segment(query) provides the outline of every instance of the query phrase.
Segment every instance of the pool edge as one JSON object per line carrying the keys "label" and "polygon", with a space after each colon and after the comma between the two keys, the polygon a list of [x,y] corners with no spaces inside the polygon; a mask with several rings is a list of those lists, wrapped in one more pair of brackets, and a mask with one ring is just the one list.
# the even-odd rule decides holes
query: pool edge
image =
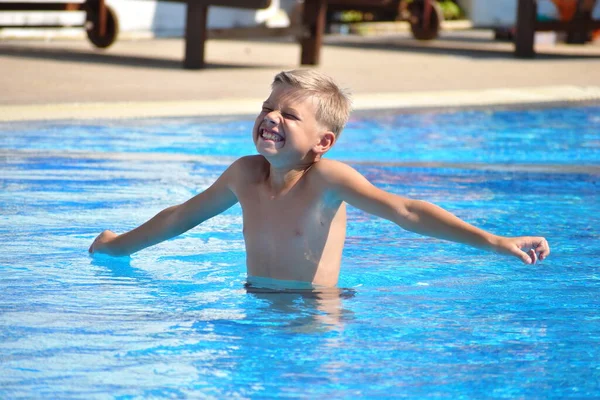
{"label": "pool edge", "polygon": [[[578,103],[600,103],[600,86],[580,86],[562,85],[556,86],[487,89],[479,90],[437,91],[382,93],[358,93],[354,95],[354,110],[361,111],[393,109],[397,111],[413,112],[422,110],[508,106],[513,107],[551,105]],[[232,99],[225,98],[210,100],[157,102],[152,101],[144,102],[69,103],[22,105],[0,105],[0,122],[61,120],[113,119],[226,115],[253,115],[257,113],[263,100],[258,98]]]}

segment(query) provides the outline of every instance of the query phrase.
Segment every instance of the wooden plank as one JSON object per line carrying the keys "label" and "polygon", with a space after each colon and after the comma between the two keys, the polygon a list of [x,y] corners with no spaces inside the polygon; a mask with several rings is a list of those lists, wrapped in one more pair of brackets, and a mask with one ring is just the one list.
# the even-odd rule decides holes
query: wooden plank
{"label": "wooden plank", "polygon": [[[83,9],[83,2],[75,3],[65,3],[58,2],[54,3],[48,2],[0,2],[0,10],[5,11],[56,11],[73,10],[74,8],[68,8],[73,7],[76,9]],[[261,9],[268,8],[271,4],[272,0],[160,0],[165,1],[182,3],[196,3],[197,5],[230,7],[250,9]]]}
{"label": "wooden plank", "polygon": [[106,36],[107,26],[107,12],[105,2],[105,0],[97,0],[98,14],[98,32],[100,37],[102,37]]}
{"label": "wooden plank", "polygon": [[268,8],[271,4],[272,0],[163,0],[161,1],[176,2],[184,2],[189,4],[192,3],[199,6],[213,6],[232,7],[236,8],[257,9],[261,9]]}
{"label": "wooden plank", "polygon": [[208,12],[208,6],[192,1],[187,4],[186,24],[185,35],[185,51],[184,68],[191,69],[197,69],[204,68],[205,64],[204,59],[206,35],[207,16]]}
{"label": "wooden plank", "polygon": [[304,4],[303,19],[303,24],[308,30],[308,36],[301,39],[301,65],[318,65],[320,60],[320,52],[322,45],[325,30],[327,6],[327,0],[305,0]]}
{"label": "wooden plank", "polygon": [[534,38],[537,9],[537,0],[518,0],[517,18],[515,40],[515,56],[523,58],[530,58],[534,56]]}
{"label": "wooden plank", "polygon": [[205,44],[208,37],[207,32],[208,7],[212,5],[227,6],[243,8],[253,8],[258,9],[267,7],[271,4],[271,0],[181,0],[187,3],[185,37],[185,45],[184,68],[189,69],[200,69],[205,67]]}
{"label": "wooden plank", "polygon": [[[584,44],[588,41],[590,32],[585,26],[584,24],[592,21],[592,10],[584,10],[584,0],[579,0],[577,4],[576,12],[571,21],[574,22],[574,27],[567,32],[566,43],[571,44]],[[591,6],[593,8],[595,5],[595,0]]]}
{"label": "wooden plank", "polygon": [[11,3],[0,2],[0,11],[77,11],[86,9],[83,3],[39,3],[9,2]]}
{"label": "wooden plank", "polygon": [[292,26],[284,28],[271,28],[264,26],[259,26],[255,27],[226,28],[218,29],[207,29],[207,39],[242,39],[255,38],[276,37],[291,36],[301,38],[308,36],[308,30],[301,26]]}
{"label": "wooden plank", "polygon": [[347,7],[349,8],[354,7],[364,6],[373,7],[389,6],[395,4],[393,3],[398,3],[398,0],[328,0],[328,4],[333,5],[337,5]]}
{"label": "wooden plank", "polygon": [[589,31],[593,30],[600,29],[600,20],[591,20],[587,21],[569,21],[565,22],[557,21],[537,21],[535,24],[535,31],[570,31],[579,28],[585,31]]}

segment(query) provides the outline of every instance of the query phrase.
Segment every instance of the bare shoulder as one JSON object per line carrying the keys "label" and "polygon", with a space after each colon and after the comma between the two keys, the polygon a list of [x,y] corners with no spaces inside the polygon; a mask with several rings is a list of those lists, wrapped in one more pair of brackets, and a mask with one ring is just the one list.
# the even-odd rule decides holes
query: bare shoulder
{"label": "bare shoulder", "polygon": [[251,155],[242,157],[233,162],[227,171],[231,176],[234,181],[251,182],[263,177],[269,168],[267,160],[262,155]]}
{"label": "bare shoulder", "polygon": [[356,170],[347,164],[339,161],[326,159],[323,159],[314,164],[313,169],[315,175],[326,183],[336,185],[354,177],[361,176]]}
{"label": "bare shoulder", "polygon": [[316,178],[315,181],[320,186],[322,191],[330,194],[335,198],[345,201],[350,202],[359,194],[373,193],[377,192],[376,188],[358,171],[349,165],[342,162],[331,160],[321,160],[313,167]]}

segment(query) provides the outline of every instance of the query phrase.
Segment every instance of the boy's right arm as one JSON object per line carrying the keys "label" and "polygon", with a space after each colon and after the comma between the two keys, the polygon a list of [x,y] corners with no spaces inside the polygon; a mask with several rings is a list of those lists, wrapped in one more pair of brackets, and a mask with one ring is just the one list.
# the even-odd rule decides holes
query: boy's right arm
{"label": "boy's right arm", "polygon": [[114,256],[126,256],[145,248],[156,244],[181,234],[210,218],[223,212],[238,202],[237,198],[231,189],[234,175],[237,167],[235,162],[218,178],[216,182],[207,189],[184,203],[164,209],[144,224],[130,231],[120,235],[108,230],[101,233],[94,241],[89,249],[89,253],[102,253]]}

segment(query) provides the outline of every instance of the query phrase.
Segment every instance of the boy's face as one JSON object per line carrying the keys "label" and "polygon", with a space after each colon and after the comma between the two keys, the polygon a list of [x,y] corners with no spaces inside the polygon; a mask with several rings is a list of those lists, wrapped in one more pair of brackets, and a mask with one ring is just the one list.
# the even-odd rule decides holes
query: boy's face
{"label": "boy's face", "polygon": [[257,150],[262,155],[272,164],[276,166],[294,166],[295,164],[315,161],[315,157],[327,151],[335,140],[334,135],[321,125],[316,119],[317,99],[300,90],[291,87],[285,84],[277,84],[269,97],[263,104],[262,110],[256,119],[253,131],[253,139]]}

